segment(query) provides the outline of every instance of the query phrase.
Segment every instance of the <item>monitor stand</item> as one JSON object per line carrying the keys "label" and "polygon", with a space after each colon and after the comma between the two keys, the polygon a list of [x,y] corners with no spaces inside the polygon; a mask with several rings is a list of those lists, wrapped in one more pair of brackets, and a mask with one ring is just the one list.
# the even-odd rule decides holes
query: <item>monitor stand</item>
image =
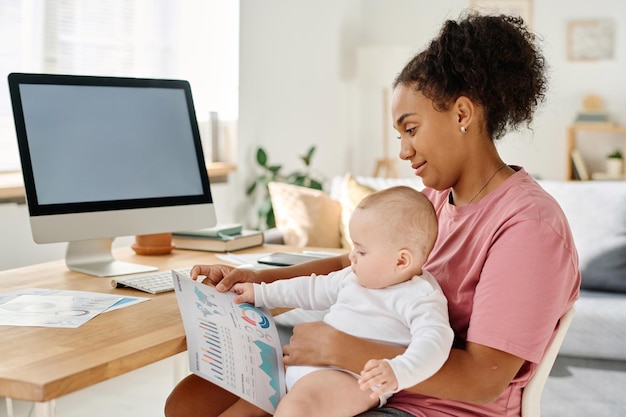
{"label": "monitor stand", "polygon": [[109,238],[104,239],[99,239],[69,242],[67,247],[65,260],[67,267],[71,270],[91,275],[102,277],[106,277],[131,274],[154,271],[159,269],[152,266],[122,262],[114,260],[111,250],[113,239]]}

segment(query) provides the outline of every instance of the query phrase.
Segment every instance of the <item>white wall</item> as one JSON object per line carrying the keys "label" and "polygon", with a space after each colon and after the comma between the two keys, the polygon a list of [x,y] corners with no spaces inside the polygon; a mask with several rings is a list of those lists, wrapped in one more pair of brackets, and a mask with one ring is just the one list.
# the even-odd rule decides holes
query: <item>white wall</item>
{"label": "white wall", "polygon": [[[436,34],[444,19],[455,18],[470,4],[470,0],[318,0],[314,1],[270,0],[240,0],[240,81],[238,147],[236,162],[238,169],[227,184],[213,185],[219,222],[253,221],[255,214],[245,193],[247,186],[257,173],[253,154],[258,146],[266,147],[272,162],[285,164],[287,172],[300,167],[297,157],[313,144],[318,146],[313,167],[328,178],[348,171],[361,175],[371,175],[375,161],[382,153],[382,98],[377,90],[360,82],[359,54],[365,49],[383,46],[418,51]],[[533,129],[505,137],[499,148],[506,162],[524,166],[532,173],[547,179],[565,179],[565,130],[579,109],[583,96],[593,93],[603,97],[615,121],[626,125],[626,79],[623,75],[626,64],[626,2],[618,0],[531,0],[534,9],[532,26],[543,39],[544,51],[550,67],[550,88],[547,102],[537,115]],[[25,208],[0,206],[0,269],[62,256],[64,246],[37,246],[31,243]],[[569,19],[610,18],[616,23],[616,51],[614,60],[584,63],[568,61],[566,57],[566,30]],[[411,175],[408,165],[398,161],[400,175]]]}
{"label": "white wall", "polygon": [[[8,203],[6,204],[0,204],[0,224],[2,231],[0,238],[0,270],[14,268],[31,264],[54,260],[63,259],[65,255],[66,243],[37,244],[33,241],[30,230],[27,207],[23,204]],[[128,246],[134,241],[134,237],[122,237],[114,241],[114,247]]]}
{"label": "white wall", "polygon": [[13,204],[0,204],[0,224],[2,231],[0,239],[0,270],[49,260],[63,258],[65,249],[62,244],[45,245],[38,245],[33,242],[28,221],[28,211],[25,205],[21,205]]}
{"label": "white wall", "polygon": [[285,164],[285,173],[301,166],[297,158],[313,144],[319,145],[314,160],[314,167],[330,176],[344,170],[351,150],[350,132],[351,116],[348,90],[343,79],[350,53],[357,37],[360,10],[358,0],[328,0],[308,2],[242,0],[240,7],[240,61],[238,155],[236,162],[239,168],[234,180],[232,199],[240,202],[236,208],[236,217],[245,220],[249,205],[242,193],[257,172],[254,160],[256,148],[262,145],[269,152],[270,162]]}
{"label": "white wall", "polygon": [[[382,153],[381,99],[378,92],[358,84],[357,51],[365,47],[378,46],[402,47],[418,51],[438,31],[444,18],[455,18],[470,4],[470,0],[442,0],[435,2],[424,0],[320,0],[313,2],[295,2],[288,0],[241,0],[240,50],[240,93],[238,173],[232,196],[233,201],[240,199],[236,215],[243,219],[243,206],[247,204],[242,188],[256,173],[252,151],[261,144],[268,150],[271,159],[297,168],[296,156],[313,143],[319,148],[313,165],[329,177],[349,170],[357,174],[372,174],[375,161]],[[565,179],[565,147],[566,127],[574,118],[584,96],[593,93],[602,96],[616,123],[626,124],[626,79],[623,75],[626,64],[626,2],[619,0],[531,0],[533,7],[532,27],[540,37],[549,66],[550,83],[547,102],[539,109],[532,129],[509,135],[498,145],[506,162],[525,166],[529,172],[547,179]],[[615,58],[609,61],[573,62],[566,59],[568,21],[594,18],[613,19],[616,29]],[[407,165],[399,161],[400,175],[411,175]]]}
{"label": "white wall", "polygon": [[[6,203],[0,205],[0,270],[14,268],[31,264],[60,259],[65,257],[66,243],[37,244],[33,241],[29,224],[28,209],[25,204]],[[232,214],[228,205],[230,192],[226,184],[213,184],[212,189],[213,197],[216,204],[217,217],[227,222],[233,220],[228,220]],[[134,240],[134,236],[123,236],[114,240],[113,247],[129,246]]]}

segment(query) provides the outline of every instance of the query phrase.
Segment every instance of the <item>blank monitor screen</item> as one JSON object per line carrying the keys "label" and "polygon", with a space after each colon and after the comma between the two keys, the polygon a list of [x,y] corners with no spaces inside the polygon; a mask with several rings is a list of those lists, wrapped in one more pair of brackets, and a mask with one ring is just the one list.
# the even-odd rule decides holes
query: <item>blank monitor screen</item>
{"label": "blank monitor screen", "polygon": [[67,241],[91,241],[104,238],[200,228],[215,225],[215,214],[189,83],[179,80],[168,80],[35,74],[10,74],[9,82],[25,186],[34,240],[40,243]]}
{"label": "blank monitor screen", "polygon": [[[27,127],[29,150],[36,189],[38,205],[42,208],[56,204],[80,203],[196,195],[203,195],[203,186],[195,159],[196,152],[182,89],[150,89],[114,87],[106,88],[90,86],[23,85],[20,90],[24,104],[23,109]],[[71,125],[59,122],[72,118]],[[63,102],[58,102],[57,97],[63,97]]]}

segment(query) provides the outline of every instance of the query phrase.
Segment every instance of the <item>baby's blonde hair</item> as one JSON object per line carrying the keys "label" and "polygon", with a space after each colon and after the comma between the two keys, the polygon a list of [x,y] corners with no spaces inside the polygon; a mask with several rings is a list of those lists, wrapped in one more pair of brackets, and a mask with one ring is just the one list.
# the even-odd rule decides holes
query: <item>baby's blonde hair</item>
{"label": "baby's blonde hair", "polygon": [[385,229],[385,235],[391,244],[400,248],[405,248],[416,254],[420,254],[425,262],[435,243],[438,231],[438,226],[436,214],[432,204],[425,195],[413,188],[406,186],[394,186],[376,192],[367,196],[357,205],[356,210],[361,209],[365,210],[371,209],[380,211],[380,221],[374,226]]}

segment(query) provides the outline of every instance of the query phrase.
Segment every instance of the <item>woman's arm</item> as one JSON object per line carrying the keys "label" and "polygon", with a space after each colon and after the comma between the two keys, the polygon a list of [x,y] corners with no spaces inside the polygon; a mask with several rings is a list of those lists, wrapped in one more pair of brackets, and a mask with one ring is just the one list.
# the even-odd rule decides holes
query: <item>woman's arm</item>
{"label": "woman's arm", "polygon": [[293,266],[272,268],[256,270],[240,268],[223,265],[197,265],[193,267],[190,274],[192,279],[196,279],[201,276],[205,276],[208,283],[215,285],[217,290],[223,292],[230,290],[235,283],[242,282],[260,283],[263,282],[272,282],[277,280],[310,275],[314,273],[320,275],[326,275],[334,271],[342,269],[350,264],[347,254],[334,257],[324,258],[318,259]]}
{"label": "woman's arm", "polygon": [[[467,343],[466,349],[452,349],[448,359],[441,369],[429,379],[409,389],[410,391],[424,395],[478,404],[492,401],[503,392],[522,366],[524,360],[504,352],[474,343]],[[284,365],[318,365],[335,366],[359,373],[368,360],[374,358],[392,358],[404,352],[403,348],[360,339],[339,331],[321,322],[301,323],[296,326],[289,345],[284,348]]]}
{"label": "woman's arm", "polygon": [[452,349],[448,359],[444,365],[434,376],[408,390],[420,394],[470,403],[482,404],[494,401],[507,387],[516,375],[524,363],[523,359],[502,351],[479,344],[468,342],[465,349]]}
{"label": "woman's arm", "polygon": [[307,276],[314,273],[318,275],[327,275],[332,272],[340,270],[351,264],[346,253],[343,255],[335,256],[326,258],[322,258],[291,266],[257,270],[257,274],[261,282],[272,282],[281,279],[291,278],[299,276]]}

